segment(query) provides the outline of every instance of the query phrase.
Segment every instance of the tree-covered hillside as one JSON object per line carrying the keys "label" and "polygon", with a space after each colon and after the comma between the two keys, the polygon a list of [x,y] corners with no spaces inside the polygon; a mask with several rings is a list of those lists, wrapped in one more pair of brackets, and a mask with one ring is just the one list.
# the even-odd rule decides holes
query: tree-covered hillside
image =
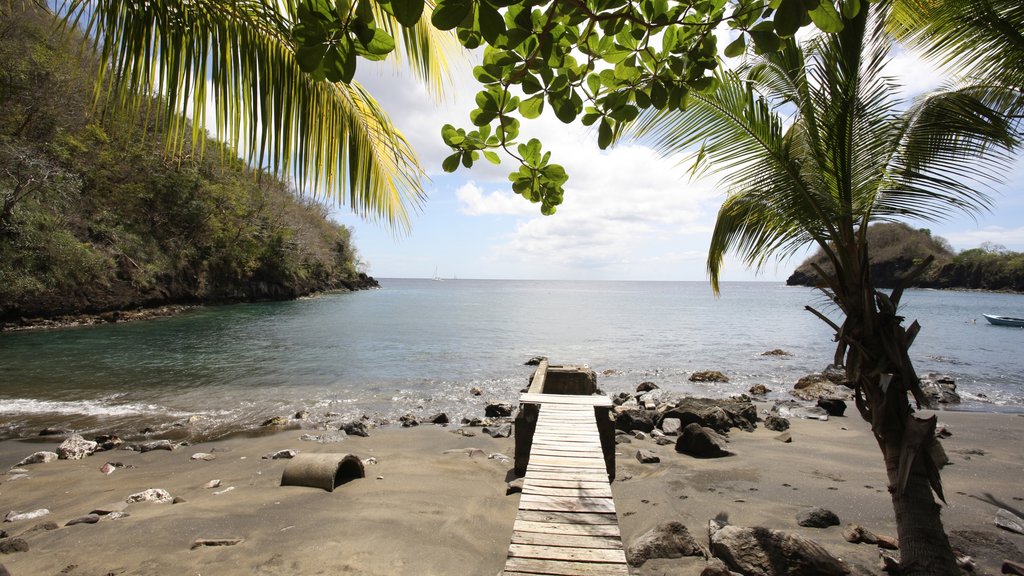
{"label": "tree-covered hillside", "polygon": [[4,4],[0,14],[0,321],[28,317],[97,312],[170,303],[292,298],[324,289],[371,286],[374,282],[357,271],[357,257],[349,229],[331,222],[321,202],[296,197],[288,185],[271,175],[254,172],[215,141],[199,133],[195,148],[190,141],[179,151],[165,150],[161,119],[143,110],[133,115],[118,112],[114,106],[93,106],[96,61],[78,40],[65,44],[54,29],[52,16],[29,8],[25,13]]}
{"label": "tree-covered hillside", "polygon": [[[934,288],[1024,291],[1024,254],[1008,251],[1003,247],[990,244],[956,253],[945,239],[931,234],[928,229],[915,229],[903,223],[874,224],[867,233],[871,249],[871,273],[877,285],[884,288],[893,287],[896,281],[929,256],[933,256],[936,260],[912,286]],[[827,271],[831,271],[821,250],[801,264],[787,280],[788,285],[815,286],[817,277],[812,265],[818,265]]]}

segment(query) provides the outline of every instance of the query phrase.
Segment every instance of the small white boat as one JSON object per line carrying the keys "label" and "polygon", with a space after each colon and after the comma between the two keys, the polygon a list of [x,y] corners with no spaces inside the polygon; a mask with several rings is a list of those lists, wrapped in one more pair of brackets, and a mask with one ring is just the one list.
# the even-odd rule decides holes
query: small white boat
{"label": "small white boat", "polygon": [[1024,327],[1024,318],[1018,318],[985,314],[982,315],[992,324],[1003,326]]}

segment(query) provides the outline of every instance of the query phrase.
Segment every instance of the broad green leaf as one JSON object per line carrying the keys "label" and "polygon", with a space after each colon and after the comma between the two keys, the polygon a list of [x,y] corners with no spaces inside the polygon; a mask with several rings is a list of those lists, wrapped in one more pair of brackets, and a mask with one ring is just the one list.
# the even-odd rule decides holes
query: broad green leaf
{"label": "broad green leaf", "polygon": [[842,14],[845,19],[853,19],[859,12],[861,8],[860,0],[843,0],[842,5]]}
{"label": "broad green leaf", "polygon": [[500,35],[505,34],[506,28],[504,19],[496,9],[485,2],[481,2],[478,6],[478,11],[477,16],[480,32],[483,38],[490,44],[496,43]]}
{"label": "broad green leaf", "polygon": [[493,66],[475,66],[473,70],[473,77],[479,82],[483,84],[489,84],[498,82],[501,78],[497,75],[501,73]]}
{"label": "broad green leaf", "polygon": [[528,119],[534,119],[540,116],[543,110],[544,102],[544,98],[542,94],[537,95],[521,101],[519,105],[519,113],[524,117]]}
{"label": "broad green leaf", "polygon": [[378,55],[386,55],[395,49],[395,41],[388,33],[379,28],[374,30],[371,40],[367,43],[363,43],[363,47],[369,54]]}
{"label": "broad green leaf", "polygon": [[425,6],[424,0],[392,0],[391,4],[392,12],[399,24],[406,27],[412,27],[419,21],[423,14]]}
{"label": "broad green leaf", "polygon": [[501,161],[497,153],[491,151],[483,150],[483,156],[490,162],[495,165],[499,165]]}
{"label": "broad green leaf", "polygon": [[435,7],[431,17],[431,21],[435,28],[442,30],[451,30],[457,26],[470,15],[473,7],[471,0],[440,0]]}
{"label": "broad green leaf", "polygon": [[312,46],[299,46],[296,51],[296,59],[301,70],[308,73],[313,71],[320,67],[328,47],[325,43]]}
{"label": "broad green leaf", "polygon": [[774,16],[774,26],[776,33],[780,36],[786,37],[791,36],[800,28],[800,24],[803,17],[804,9],[801,0],[782,0],[780,5]]}
{"label": "broad green leaf", "polygon": [[840,32],[843,28],[842,18],[836,10],[831,0],[822,0],[818,7],[809,11],[810,18],[818,28],[824,32],[831,33]]}
{"label": "broad green leaf", "polygon": [[542,90],[543,90],[543,87],[538,79],[531,74],[527,73],[522,76],[521,88],[525,94],[533,94]]}
{"label": "broad green leaf", "polygon": [[667,103],[668,95],[668,91],[660,81],[653,80],[651,84],[649,94],[652,106],[656,109],[660,110],[664,109]]}
{"label": "broad green leaf", "polygon": [[474,159],[471,153],[467,151],[463,151],[461,155],[461,161],[463,165],[467,168],[471,168],[473,164]]}
{"label": "broad green leaf", "polygon": [[724,51],[724,55],[731,58],[740,56],[746,51],[746,36],[741,33],[738,38],[737,38],[727,45]]}
{"label": "broad green leaf", "polygon": [[449,173],[454,172],[457,170],[462,153],[458,151],[445,158],[442,163],[442,167],[444,171]]}
{"label": "broad green leaf", "polygon": [[445,143],[450,146],[456,146],[462,143],[466,138],[453,126],[449,124],[445,124],[442,128],[442,138]]}
{"label": "broad green leaf", "polygon": [[608,118],[602,118],[598,132],[598,142],[599,148],[603,150],[607,148],[612,143],[613,132],[611,122]]}
{"label": "broad green leaf", "polygon": [[470,112],[470,120],[474,125],[479,126],[487,125],[497,117],[497,111],[486,111],[478,109],[475,109]]}
{"label": "broad green leaf", "polygon": [[780,38],[773,32],[760,31],[752,29],[749,32],[751,38],[754,42],[756,52],[760,54],[774,52],[778,50],[780,46]]}

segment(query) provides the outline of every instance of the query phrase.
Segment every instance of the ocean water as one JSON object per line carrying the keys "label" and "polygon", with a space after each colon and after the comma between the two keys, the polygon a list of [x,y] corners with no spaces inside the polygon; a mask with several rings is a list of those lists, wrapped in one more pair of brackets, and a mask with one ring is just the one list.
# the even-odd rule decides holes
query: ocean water
{"label": "ocean water", "polygon": [[[705,282],[592,282],[384,279],[380,290],[328,295],[296,301],[201,308],[176,317],[105,326],[0,333],[0,437],[31,436],[44,426],[62,426],[86,432],[116,432],[130,437],[146,426],[167,434],[210,437],[255,427],[266,418],[308,410],[310,428],[363,416],[393,420],[407,412],[422,416],[444,411],[453,420],[481,415],[487,400],[514,401],[533,369],[523,363],[537,354],[549,357],[554,364],[586,364],[599,373],[599,386],[607,392],[632,391],[639,382],[652,381],[671,392],[717,397],[744,392],[754,383],[766,384],[780,399],[799,377],[819,371],[832,361],[834,350],[830,328],[804,309],[807,304],[836,317],[819,291],[764,282],[726,283],[717,299]],[[1024,295],[912,290],[904,295],[904,316],[923,325],[911,356],[919,373],[940,372],[955,377],[966,410],[1024,411],[1024,329],[990,326],[982,313],[1024,316]],[[689,383],[690,372],[719,369],[731,379],[727,384]],[[763,356],[763,352],[779,347],[790,356]],[[484,390],[479,398],[468,394],[472,386]]]}

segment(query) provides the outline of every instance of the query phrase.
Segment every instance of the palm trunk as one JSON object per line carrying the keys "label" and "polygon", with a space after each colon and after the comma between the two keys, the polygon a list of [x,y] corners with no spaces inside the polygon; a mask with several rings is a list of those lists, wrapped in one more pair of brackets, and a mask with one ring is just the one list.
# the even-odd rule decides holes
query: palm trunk
{"label": "palm trunk", "polygon": [[961,572],[958,567],[940,518],[940,505],[935,501],[922,458],[915,458],[902,493],[894,489],[899,483],[899,468],[902,438],[891,438],[885,441],[879,440],[885,463],[896,521],[900,555],[901,574],[909,576],[959,576]]}

